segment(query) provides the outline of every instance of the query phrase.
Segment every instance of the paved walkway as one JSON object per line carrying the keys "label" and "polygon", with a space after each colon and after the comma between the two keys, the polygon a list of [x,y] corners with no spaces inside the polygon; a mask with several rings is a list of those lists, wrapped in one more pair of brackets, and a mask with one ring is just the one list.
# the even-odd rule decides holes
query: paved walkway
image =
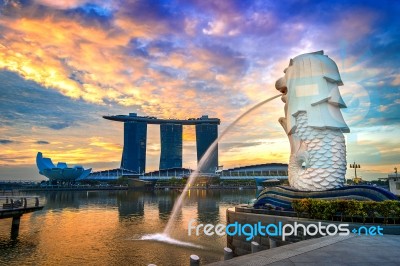
{"label": "paved walkway", "polygon": [[235,265],[240,266],[271,265],[275,266],[286,265],[362,265],[396,266],[400,264],[400,235],[368,236],[359,236],[351,235],[349,236],[331,236],[303,241],[251,254],[238,257],[227,261],[223,261],[210,264],[210,266],[218,266]]}

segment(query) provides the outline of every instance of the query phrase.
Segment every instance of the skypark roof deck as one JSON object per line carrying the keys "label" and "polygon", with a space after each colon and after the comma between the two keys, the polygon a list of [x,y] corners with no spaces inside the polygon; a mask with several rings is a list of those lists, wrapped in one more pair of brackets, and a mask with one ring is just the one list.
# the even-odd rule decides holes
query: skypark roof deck
{"label": "skypark roof deck", "polygon": [[203,117],[197,118],[190,118],[186,120],[174,119],[159,119],[155,117],[143,116],[139,116],[138,117],[136,113],[131,113],[128,115],[121,115],[107,116],[103,116],[104,120],[105,119],[121,122],[133,121],[140,122],[145,122],[148,124],[176,124],[187,125],[210,124],[215,124],[219,125],[220,123],[220,119],[216,118],[210,118],[206,115],[201,116]]}

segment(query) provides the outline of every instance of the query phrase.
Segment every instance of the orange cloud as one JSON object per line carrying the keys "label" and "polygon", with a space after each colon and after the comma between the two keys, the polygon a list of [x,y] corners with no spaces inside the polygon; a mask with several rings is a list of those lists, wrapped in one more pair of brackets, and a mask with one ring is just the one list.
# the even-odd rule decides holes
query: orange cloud
{"label": "orange cloud", "polygon": [[[220,133],[237,117],[252,105],[278,93],[274,87],[275,80],[283,75],[282,71],[287,66],[290,56],[312,51],[317,44],[314,39],[301,35],[306,28],[315,34],[321,29],[328,31],[326,25],[319,28],[309,26],[306,22],[285,22],[280,33],[287,42],[296,41],[295,45],[286,45],[287,59],[279,60],[282,56],[263,57],[271,47],[254,51],[255,42],[263,43],[268,38],[259,36],[254,41],[244,35],[242,40],[232,44],[228,36],[240,35],[247,30],[253,34],[260,32],[268,33],[278,20],[272,13],[254,13],[246,18],[239,9],[227,2],[201,1],[197,4],[203,8],[213,10],[214,18],[183,17],[181,32],[162,20],[151,17],[142,20],[129,14],[129,10],[115,9],[111,20],[104,24],[97,21],[87,21],[78,14],[67,17],[63,11],[81,6],[88,1],[82,0],[59,1],[39,0],[35,2],[49,7],[43,14],[14,5],[15,17],[1,16],[2,36],[0,40],[0,69],[12,71],[51,90],[55,90],[73,99],[81,99],[95,105],[117,105],[123,110],[136,109],[140,115],[149,115],[164,118],[183,118],[198,117],[205,114],[221,119]],[[17,141],[11,144],[2,146],[0,165],[33,164],[38,149],[56,161],[87,164],[108,161],[119,162],[123,143],[122,126],[108,121],[97,125],[91,124],[66,128],[56,133],[40,126],[29,130],[32,139],[40,139],[44,134],[49,144],[44,147],[21,141],[27,133],[19,133],[18,126],[0,127],[0,133]],[[287,139],[277,120],[283,113],[283,103],[278,99],[263,106],[240,122],[221,142],[233,141],[241,143],[251,140],[264,143],[254,147],[229,150],[220,149],[221,164],[232,166],[275,161],[287,162],[289,148]],[[355,42],[371,32],[371,26],[376,18],[372,13],[362,14],[358,11],[340,15],[333,28],[341,32],[332,34]],[[357,56],[351,55],[344,59],[345,69],[340,70],[349,76],[362,71],[355,83],[368,77],[379,76],[384,70],[355,64]],[[186,155],[185,164],[193,167],[196,163],[194,144],[195,136],[194,126],[183,131],[183,139],[188,145],[183,149]],[[157,129],[149,127],[149,168],[156,168],[158,164],[159,134],[154,133]],[[346,88],[342,90],[362,97],[360,88],[344,79]],[[398,74],[391,74],[392,85],[397,85],[399,80]],[[171,47],[157,45],[158,40],[167,40]],[[359,110],[367,110],[370,106],[362,105],[356,112],[360,115]],[[268,144],[269,139],[280,140],[272,145]],[[359,120],[361,116],[352,115],[351,119]],[[387,106],[381,105],[381,111],[388,110]],[[100,6],[105,1],[97,1]],[[343,32],[343,28],[352,29]]]}

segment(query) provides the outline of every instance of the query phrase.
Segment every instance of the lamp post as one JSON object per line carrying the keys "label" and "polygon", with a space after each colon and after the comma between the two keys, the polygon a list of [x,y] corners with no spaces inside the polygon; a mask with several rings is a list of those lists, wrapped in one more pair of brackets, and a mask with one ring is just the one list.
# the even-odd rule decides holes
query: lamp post
{"label": "lamp post", "polygon": [[357,175],[357,171],[356,173],[357,168],[361,168],[360,165],[361,164],[356,164],[355,162],[352,164],[350,164],[350,168],[354,168],[355,170],[355,178],[356,182],[358,182],[357,179],[358,181]]}
{"label": "lamp post", "polygon": [[396,180],[397,182],[397,167],[394,168],[396,176],[395,182]]}

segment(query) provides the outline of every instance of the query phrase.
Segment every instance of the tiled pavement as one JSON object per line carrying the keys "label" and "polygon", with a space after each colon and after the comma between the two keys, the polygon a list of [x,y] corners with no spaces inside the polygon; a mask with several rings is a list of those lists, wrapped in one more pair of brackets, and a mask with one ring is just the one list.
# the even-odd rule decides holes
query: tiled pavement
{"label": "tiled pavement", "polygon": [[210,264],[210,266],[224,266],[231,265],[236,266],[270,265],[274,266],[287,265],[363,265],[395,266],[400,265],[400,235],[368,236],[359,236],[351,235],[349,236],[331,236],[303,241],[251,254],[238,257],[227,261],[223,261]]}

